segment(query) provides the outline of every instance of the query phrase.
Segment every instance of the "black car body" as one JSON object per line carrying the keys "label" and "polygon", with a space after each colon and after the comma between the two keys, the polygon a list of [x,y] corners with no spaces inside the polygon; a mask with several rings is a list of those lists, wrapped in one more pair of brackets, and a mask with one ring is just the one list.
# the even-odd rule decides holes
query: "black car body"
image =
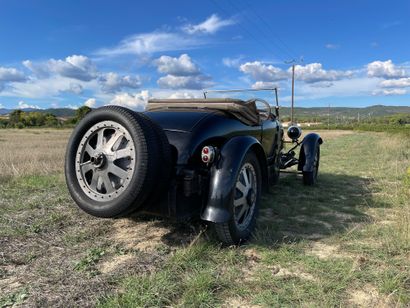
{"label": "black car body", "polygon": [[[296,165],[304,177],[305,184],[315,184],[318,172],[321,138],[316,134],[309,134],[299,143],[300,129],[293,125],[288,132],[294,146],[289,152],[284,152],[284,131],[277,114],[272,113],[269,104],[261,109],[256,106],[256,100],[248,101],[229,99],[197,100],[152,100],[144,113],[136,113],[120,107],[104,107],[90,113],[75,130],[67,148],[66,169],[67,184],[74,199],[81,208],[93,215],[103,217],[124,216],[136,211],[169,217],[179,220],[199,217],[215,226],[219,238],[225,243],[237,243],[248,238],[254,228],[261,194],[278,180],[279,170]],[[298,146],[302,146],[297,159],[294,150]]]}

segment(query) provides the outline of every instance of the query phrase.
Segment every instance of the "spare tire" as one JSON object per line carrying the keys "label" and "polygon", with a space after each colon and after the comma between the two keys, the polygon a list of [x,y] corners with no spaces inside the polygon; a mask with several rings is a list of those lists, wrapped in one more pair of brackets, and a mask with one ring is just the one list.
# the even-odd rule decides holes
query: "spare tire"
{"label": "spare tire", "polygon": [[154,180],[160,175],[161,153],[161,145],[158,141],[157,134],[150,126],[144,117],[126,108],[115,106],[107,106],[95,110],[87,114],[80,122],[74,130],[67,146],[65,162],[65,173],[67,186],[72,197],[81,209],[94,216],[101,217],[117,217],[138,209],[151,194],[154,187]]}

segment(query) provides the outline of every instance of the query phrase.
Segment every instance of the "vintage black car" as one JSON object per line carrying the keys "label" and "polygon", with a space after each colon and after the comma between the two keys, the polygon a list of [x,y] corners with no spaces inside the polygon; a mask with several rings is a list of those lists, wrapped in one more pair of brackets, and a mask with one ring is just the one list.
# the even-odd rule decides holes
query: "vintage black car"
{"label": "vintage black car", "polygon": [[[316,184],[320,154],[321,137],[313,132],[307,135],[299,142],[301,131],[297,125],[289,126],[288,135],[293,145],[289,151],[284,151],[284,131],[279,119],[279,107],[273,108],[263,99],[244,100],[224,98],[203,99],[173,99],[149,101],[145,112],[140,113],[118,106],[108,106],[96,109],[86,115],[77,126],[72,134],[67,147],[65,167],[66,181],[72,197],[81,209],[97,217],[122,217],[138,212],[164,216],[180,220],[198,217],[211,225],[221,241],[227,244],[237,244],[249,238],[255,226],[261,194],[278,181],[280,170],[296,165],[299,172],[303,174],[303,182],[308,185]],[[299,146],[301,150],[297,158],[294,149]]]}

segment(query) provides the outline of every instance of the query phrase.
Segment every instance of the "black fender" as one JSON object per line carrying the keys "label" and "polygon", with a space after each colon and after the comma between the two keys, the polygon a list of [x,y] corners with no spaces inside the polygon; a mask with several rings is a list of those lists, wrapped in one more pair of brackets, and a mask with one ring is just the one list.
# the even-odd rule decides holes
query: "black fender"
{"label": "black fender", "polygon": [[267,165],[266,156],[262,146],[256,138],[249,136],[238,136],[232,138],[222,146],[218,159],[211,168],[211,174],[210,178],[208,200],[206,205],[201,214],[201,219],[207,221],[218,223],[222,223],[226,222],[231,218],[231,214],[229,210],[229,205],[233,196],[235,186],[235,182],[239,172],[243,160],[248,151],[254,150],[259,160],[262,174],[262,188],[266,190],[268,183]]}
{"label": "black fender", "polygon": [[322,138],[317,134],[315,133],[310,133],[306,135],[302,141],[299,156],[298,170],[300,171],[304,171],[309,172],[313,171],[314,159],[316,154],[317,148],[317,144],[321,145],[323,142]]}

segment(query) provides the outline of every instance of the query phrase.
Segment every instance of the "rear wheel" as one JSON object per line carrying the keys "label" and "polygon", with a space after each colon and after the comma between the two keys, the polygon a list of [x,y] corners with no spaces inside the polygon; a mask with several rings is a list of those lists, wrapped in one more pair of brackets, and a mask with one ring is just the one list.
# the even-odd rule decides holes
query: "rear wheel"
{"label": "rear wheel", "polygon": [[226,244],[231,245],[241,243],[249,238],[255,227],[261,194],[262,182],[260,166],[257,158],[255,154],[251,152],[246,155],[236,179],[236,183],[232,195],[231,201],[229,205],[229,209],[231,214],[231,218],[228,222],[222,223],[214,223],[213,225],[219,239]]}
{"label": "rear wheel", "polygon": [[98,108],[85,116],[77,126],[73,132],[67,147],[65,166],[66,181],[70,194],[79,207],[88,213],[100,217],[114,217],[125,214],[141,206],[151,193],[154,186],[154,181],[159,173],[159,161],[160,146],[152,131],[141,116],[125,108],[114,106]]}
{"label": "rear wheel", "polygon": [[320,147],[321,146],[317,145],[316,152],[313,164],[313,170],[311,171],[303,171],[303,181],[305,185],[309,185],[309,186],[313,185],[317,183],[317,179],[319,170],[320,152]]}

